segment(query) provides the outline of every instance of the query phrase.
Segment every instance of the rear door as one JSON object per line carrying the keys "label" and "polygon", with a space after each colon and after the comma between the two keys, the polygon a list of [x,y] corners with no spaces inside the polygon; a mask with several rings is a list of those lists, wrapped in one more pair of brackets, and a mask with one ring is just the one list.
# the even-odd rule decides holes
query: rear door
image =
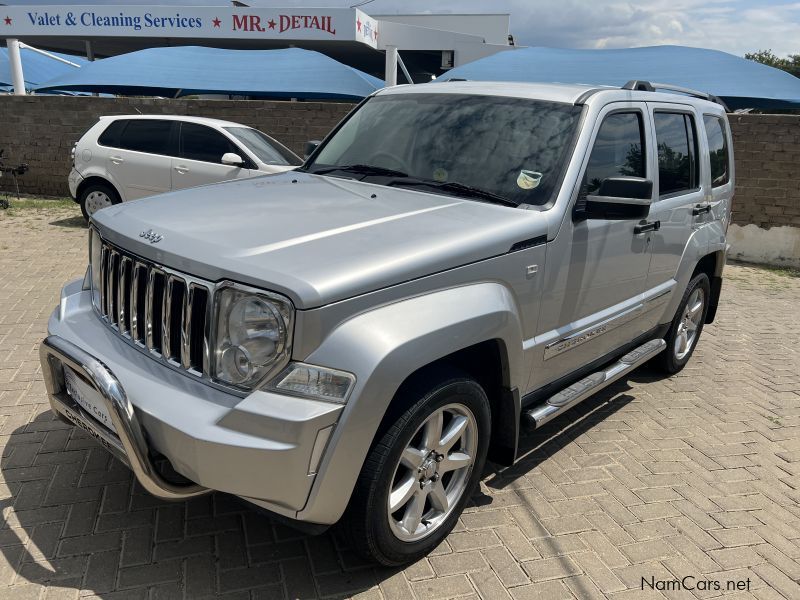
{"label": "rear door", "polygon": [[[658,164],[654,181],[655,201],[651,208],[649,219],[659,222],[659,228],[651,235],[651,257],[646,287],[651,292],[662,289],[665,293],[674,281],[685,250],[696,230],[706,222],[706,184],[708,166],[701,160],[706,141],[700,134],[703,126],[692,106],[655,103],[648,103],[652,118],[652,133],[656,143]],[[657,310],[650,315],[659,316]]]}
{"label": "rear door", "polygon": [[174,139],[173,132],[174,122],[166,119],[130,119],[121,131],[114,147],[109,148],[106,161],[107,168],[111,176],[123,193],[126,201],[168,191],[172,189],[171,170],[171,156]]}
{"label": "rear door", "polygon": [[709,180],[708,184],[710,191],[706,196],[708,204],[705,217],[708,226],[716,228],[715,235],[710,236],[710,239],[724,239],[731,212],[734,189],[733,162],[731,154],[730,135],[729,126],[723,114],[703,114],[703,122],[707,139]]}
{"label": "rear door", "polygon": [[[249,177],[253,174],[251,161],[244,152],[222,133],[208,126],[189,122],[181,122],[180,126],[178,155],[172,161],[172,177],[174,190],[198,186],[233,179]],[[235,166],[222,164],[222,156],[227,153],[238,154],[245,162],[240,166]]]}

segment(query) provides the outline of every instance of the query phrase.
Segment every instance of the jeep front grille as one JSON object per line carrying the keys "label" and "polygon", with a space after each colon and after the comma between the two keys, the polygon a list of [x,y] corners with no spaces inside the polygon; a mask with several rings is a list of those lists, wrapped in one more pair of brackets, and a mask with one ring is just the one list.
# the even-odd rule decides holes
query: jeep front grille
{"label": "jeep front grille", "polygon": [[200,377],[210,377],[209,350],[211,299],[211,284],[159,266],[131,254],[103,241],[101,251],[99,302],[96,308],[104,320],[121,336],[155,358]]}

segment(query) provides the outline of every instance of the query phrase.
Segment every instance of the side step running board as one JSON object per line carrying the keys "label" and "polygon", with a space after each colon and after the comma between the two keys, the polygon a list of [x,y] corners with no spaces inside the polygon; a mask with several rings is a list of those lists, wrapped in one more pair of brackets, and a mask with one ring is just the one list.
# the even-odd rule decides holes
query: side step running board
{"label": "side step running board", "polygon": [[534,428],[538,428],[635,369],[665,349],[667,343],[662,339],[656,339],[645,343],[628,353],[604,370],[593,373],[557,393],[541,404],[523,413]]}

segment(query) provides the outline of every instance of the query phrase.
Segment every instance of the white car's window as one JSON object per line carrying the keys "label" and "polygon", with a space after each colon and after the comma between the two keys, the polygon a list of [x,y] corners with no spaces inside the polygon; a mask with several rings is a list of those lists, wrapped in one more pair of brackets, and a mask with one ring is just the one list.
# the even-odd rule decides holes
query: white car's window
{"label": "white car's window", "polygon": [[168,120],[146,119],[133,119],[128,121],[120,136],[119,148],[129,150],[154,154],[168,155],[173,154],[170,147],[170,138],[173,122]]}
{"label": "white car's window", "polygon": [[222,164],[223,154],[230,153],[240,154],[241,158],[246,159],[239,148],[218,131],[204,125],[182,122],[180,132],[180,156],[185,159]]}
{"label": "white car's window", "polygon": [[295,166],[302,164],[302,160],[290,150],[272,138],[260,131],[249,127],[225,127],[224,129],[232,135],[258,157],[259,160],[268,165]]}

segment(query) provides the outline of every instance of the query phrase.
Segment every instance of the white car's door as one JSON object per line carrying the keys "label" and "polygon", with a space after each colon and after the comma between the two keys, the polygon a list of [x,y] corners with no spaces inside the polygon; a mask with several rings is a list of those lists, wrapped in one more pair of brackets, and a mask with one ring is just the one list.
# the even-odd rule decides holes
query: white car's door
{"label": "white car's door", "polygon": [[[258,172],[250,168],[254,166],[242,150],[221,133],[210,127],[194,123],[180,122],[178,157],[172,158],[172,186],[175,190],[239,178],[251,177]],[[222,156],[228,153],[238,154],[243,160],[242,165],[228,165],[222,163]]]}
{"label": "white car's door", "polygon": [[173,121],[162,119],[130,119],[120,131],[118,140],[107,149],[106,166],[110,176],[122,191],[125,200],[131,200],[168,191],[172,188],[171,167],[171,147],[173,143]]}

